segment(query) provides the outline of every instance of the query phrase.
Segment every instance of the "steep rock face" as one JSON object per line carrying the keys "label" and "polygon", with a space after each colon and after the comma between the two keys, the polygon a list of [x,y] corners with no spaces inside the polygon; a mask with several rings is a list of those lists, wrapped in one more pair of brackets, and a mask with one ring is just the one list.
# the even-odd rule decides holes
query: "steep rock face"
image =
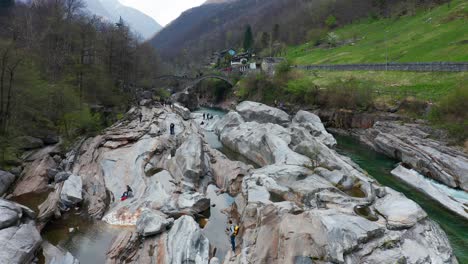
{"label": "steep rock face", "polygon": [[408,124],[402,125],[396,122],[377,122],[372,128],[364,132],[362,139],[378,151],[382,152],[391,157],[399,160],[409,165],[414,169],[423,175],[436,180],[454,188],[460,188],[468,192],[468,156],[460,151],[456,150],[429,138],[429,134],[422,130],[420,126],[412,124]]}
{"label": "steep rock face", "polygon": [[249,101],[245,101],[236,106],[236,111],[247,121],[254,121],[258,123],[270,123],[277,124],[282,126],[286,126],[290,123],[290,118],[288,114],[280,109],[271,107],[264,104]]}
{"label": "steep rock face", "polygon": [[[169,232],[167,238],[167,263],[188,263],[203,264],[209,262],[209,247],[210,247],[208,239],[203,235],[196,222],[190,216],[183,216],[175,221],[173,226]],[[186,250],[179,250],[184,249]]]}
{"label": "steep rock face", "polygon": [[25,263],[30,263],[34,258],[35,251],[39,248],[41,242],[41,238],[39,233],[32,218],[33,214],[31,210],[20,205],[6,200],[0,199],[0,259],[2,263],[20,264]]}
{"label": "steep rock face", "polygon": [[203,235],[197,223],[190,216],[183,216],[175,221],[169,232],[165,232],[155,236],[147,237],[142,242],[136,234],[128,231],[123,233],[115,240],[108,253],[108,257],[107,264],[115,264],[124,262],[127,263],[162,263],[166,264],[179,263],[197,263],[204,264],[209,262],[209,249],[210,247],[208,239]]}
{"label": "steep rock face", "polygon": [[229,159],[223,154],[220,151],[209,148],[209,152],[211,173],[214,180],[217,186],[223,190],[227,191],[230,195],[234,196],[238,194],[241,190],[241,186],[243,177],[249,174],[252,167],[247,165],[242,162],[237,161],[233,161]]}
{"label": "steep rock face", "polygon": [[202,140],[199,136],[195,135],[190,135],[187,139],[177,150],[174,157],[169,164],[169,170],[176,180],[181,181],[190,188],[196,187],[200,181],[200,177],[204,175],[204,158],[202,144]]}
{"label": "steep rock face", "polygon": [[37,192],[43,192],[47,190],[48,178],[47,171],[52,168],[56,168],[57,165],[53,158],[49,155],[44,156],[26,164],[25,168],[20,176],[19,180],[15,187],[13,192],[13,196],[17,196],[28,193]]}

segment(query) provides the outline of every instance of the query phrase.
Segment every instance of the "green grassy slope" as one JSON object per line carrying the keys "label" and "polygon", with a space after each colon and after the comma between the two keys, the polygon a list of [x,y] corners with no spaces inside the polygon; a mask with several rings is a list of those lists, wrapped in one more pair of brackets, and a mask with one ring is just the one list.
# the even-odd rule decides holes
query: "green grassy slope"
{"label": "green grassy slope", "polygon": [[468,61],[468,2],[463,0],[454,0],[449,4],[445,4],[428,11],[419,11],[416,15],[397,18],[369,21],[364,21],[340,28],[334,31],[345,44],[334,48],[319,48],[314,45],[314,41],[295,47],[289,48],[286,56],[293,64],[307,64],[370,63],[381,63],[386,61],[386,51],[388,50],[389,62],[417,62],[440,61],[451,61],[455,62]]}

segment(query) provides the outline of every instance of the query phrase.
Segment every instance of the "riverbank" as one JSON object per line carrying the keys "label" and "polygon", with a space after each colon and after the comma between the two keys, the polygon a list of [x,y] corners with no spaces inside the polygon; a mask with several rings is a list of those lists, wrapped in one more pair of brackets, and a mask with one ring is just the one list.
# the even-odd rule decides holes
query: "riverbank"
{"label": "riverbank", "polygon": [[468,234],[464,231],[468,229],[468,221],[464,218],[457,215],[441,206],[430,197],[411,186],[393,176],[391,172],[397,166],[398,161],[387,157],[384,154],[378,153],[352,136],[335,135],[338,142],[337,148],[338,152],[343,154],[349,157],[361,167],[365,170],[380,183],[405,194],[409,198],[417,203],[428,213],[429,217],[437,222],[444,230],[447,234],[456,255],[460,263],[468,263],[468,255],[466,251],[468,244]]}

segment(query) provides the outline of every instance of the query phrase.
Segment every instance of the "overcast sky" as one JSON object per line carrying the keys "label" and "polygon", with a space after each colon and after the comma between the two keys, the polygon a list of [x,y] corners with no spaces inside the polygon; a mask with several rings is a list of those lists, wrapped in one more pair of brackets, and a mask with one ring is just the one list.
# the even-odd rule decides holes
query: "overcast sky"
{"label": "overcast sky", "polygon": [[133,7],[139,10],[152,17],[159,23],[164,26],[171,22],[171,21],[175,19],[184,11],[190,8],[200,5],[207,0],[119,0],[122,4]]}

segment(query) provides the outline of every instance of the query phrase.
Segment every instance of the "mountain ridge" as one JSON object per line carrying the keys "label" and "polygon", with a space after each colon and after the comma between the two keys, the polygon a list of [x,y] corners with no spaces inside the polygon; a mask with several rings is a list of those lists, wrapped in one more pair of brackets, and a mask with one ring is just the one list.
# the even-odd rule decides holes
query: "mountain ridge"
{"label": "mountain ridge", "polygon": [[121,18],[127,23],[128,23],[131,28],[138,33],[145,39],[149,39],[152,37],[163,28],[160,24],[151,17],[136,9],[132,7],[126,6],[122,4],[117,0],[84,0],[88,11],[111,21],[116,22]]}

